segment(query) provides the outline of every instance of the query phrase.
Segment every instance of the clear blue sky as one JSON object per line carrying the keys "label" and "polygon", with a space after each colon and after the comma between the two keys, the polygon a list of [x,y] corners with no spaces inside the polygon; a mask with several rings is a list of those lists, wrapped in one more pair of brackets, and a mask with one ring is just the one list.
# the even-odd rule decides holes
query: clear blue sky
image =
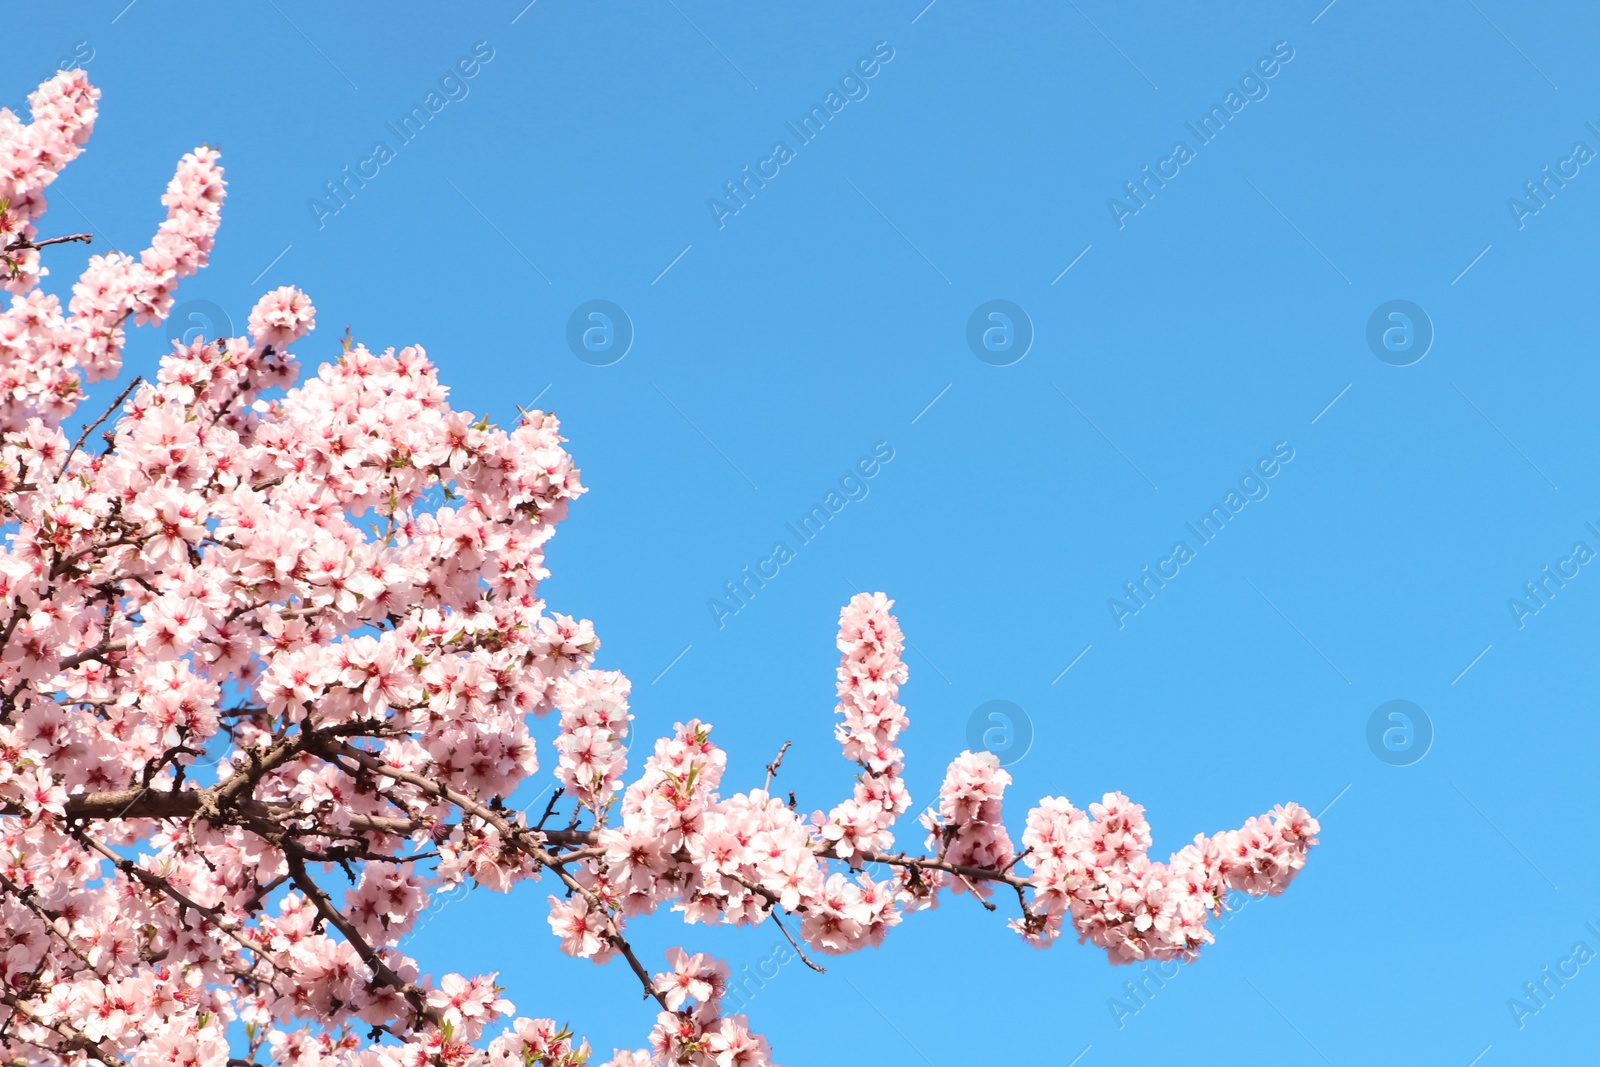
{"label": "clear blue sky", "polygon": [[[0,99],[11,106],[76,51],[105,95],[91,150],[56,185],[51,232],[88,226],[123,247],[148,239],[173,162],[197,142],[220,146],[231,186],[213,265],[181,290],[241,321],[260,291],[293,282],[315,299],[321,327],[303,357],[329,357],[346,322],[367,346],[425,344],[462,406],[505,422],[534,400],[558,413],[590,489],[551,547],[550,606],[595,620],[603,665],[632,675],[641,737],[702,715],[730,753],[729,786],[752,787],[783,740],[793,741],[778,784],[828,808],[851,779],[831,736],[836,612],[857,587],[894,596],[910,643],[908,783],[920,811],[984,702],[1011,700],[1031,721],[1033,747],[1013,766],[1012,826],[1040,794],[1086,803],[1115,788],[1147,806],[1160,854],[1291,799],[1324,813],[1323,843],[1287,896],[1245,908],[1203,957],[1117,1026],[1109,1001],[1134,974],[1073,943],[1035,953],[967,900],[910,919],[878,951],[833,961],[823,977],[789,964],[749,1006],[783,1062],[973,1063],[1140,1064],[1179,1054],[1213,1064],[1261,1054],[1289,1064],[1574,1064],[1596,1048],[1600,962],[1585,965],[1519,1026],[1507,1002],[1586,944],[1600,952],[1596,700],[1600,567],[1573,560],[1576,541],[1600,552],[1594,301],[1600,169],[1573,145],[1600,152],[1600,19],[1590,4],[1455,0],[1404,11],[1366,0],[1191,5],[937,1],[794,6],[677,2],[333,5],[287,0],[210,4],[99,0],[11,12]],[[503,898],[479,894],[438,912],[410,945],[433,970],[499,971],[520,1011],[570,1020],[602,1050],[640,1042],[651,1020],[627,971],[561,958],[544,920],[544,885]],[[721,628],[709,603],[880,442],[894,457]],[[635,927],[646,956],[687,943],[754,967],[772,953],[775,931],[707,932],[663,916]],[[1397,699],[1422,708],[1434,736],[1421,761],[1396,767],[1368,747],[1369,718]],[[978,358],[967,342],[969,316],[989,300],[1010,301],[1032,321],[1031,347]],[[579,360],[566,341],[575,308],[609,300],[632,321],[632,347]],[[1209,544],[1188,530],[1281,443],[1293,452]],[[790,130],[877,47],[886,54],[809,144]],[[1394,299],[1420,307],[1433,326],[1426,354],[1385,311],[1369,347],[1369,318]],[[1137,615],[1107,606],[1147,566],[1173,573]],[[1508,603],[1548,566],[1577,574],[1519,620]],[[747,166],[770,176],[737,213],[708,206]],[[390,129],[437,88],[444,103],[407,144]],[[349,165],[367,184],[312,208]],[[438,87],[480,41],[493,57]],[[147,366],[164,342],[146,330],[131,362]],[[88,253],[56,249],[57,283]]]}

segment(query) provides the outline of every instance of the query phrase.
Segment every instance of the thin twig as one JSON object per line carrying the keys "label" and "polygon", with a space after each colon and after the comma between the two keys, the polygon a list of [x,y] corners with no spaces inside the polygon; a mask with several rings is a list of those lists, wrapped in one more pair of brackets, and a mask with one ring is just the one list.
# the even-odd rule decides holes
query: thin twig
{"label": "thin twig", "polygon": [[993,912],[997,910],[997,906],[982,895],[970,879],[964,873],[956,872],[956,875],[979,902],[986,910]]}
{"label": "thin twig", "polygon": [[799,956],[802,962],[808,967],[818,973],[826,973],[824,968],[816,964],[808,958],[796,941],[783,924],[776,911],[769,911],[769,915]]}
{"label": "thin twig", "polygon": [[557,785],[550,798],[544,812],[534,829],[542,831],[546,822],[554,813],[557,804],[564,792],[564,787]]}
{"label": "thin twig", "polygon": [[777,774],[785,754],[792,743],[786,740],[781,747],[773,761],[766,765],[767,777],[763,787],[763,792],[768,792],[772,778]]}
{"label": "thin twig", "polygon": [[136,375],[122,392],[96,421],[84,429],[67,454],[56,476],[56,481],[64,474],[73,456],[92,432],[107,420],[112,413],[117,410],[130,394],[142,381],[142,376]]}
{"label": "thin twig", "polygon": [[1033,851],[1033,847],[1029,846],[1019,853],[1003,868],[1001,868],[1001,873],[1007,873],[1018,863]]}
{"label": "thin twig", "polygon": [[4,252],[8,254],[15,251],[35,250],[54,245],[70,242],[79,242],[88,244],[92,242],[92,233],[80,233],[71,235],[49,238],[42,241],[33,241],[27,238],[23,238],[5,247]]}
{"label": "thin twig", "polygon": [[905,854],[887,854],[870,850],[862,850],[857,854],[865,860],[892,866],[938,870],[982,881],[998,881],[1014,886],[1029,887],[1032,883],[1025,879],[1002,871],[955,864],[937,858],[909,856]]}

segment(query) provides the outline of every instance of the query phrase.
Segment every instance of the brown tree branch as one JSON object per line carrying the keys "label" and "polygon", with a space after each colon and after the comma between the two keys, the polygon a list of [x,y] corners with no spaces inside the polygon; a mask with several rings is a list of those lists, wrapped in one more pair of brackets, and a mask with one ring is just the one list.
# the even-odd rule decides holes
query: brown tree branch
{"label": "brown tree branch", "polygon": [[442,1017],[427,1004],[425,993],[421,988],[399,976],[364,939],[349,920],[333,905],[326,894],[310,875],[297,848],[290,846],[283,850],[292,881],[307,897],[325,922],[334,926],[357,952],[372,971],[375,979],[401,993],[411,1005],[415,1014],[436,1026],[442,1026]]}

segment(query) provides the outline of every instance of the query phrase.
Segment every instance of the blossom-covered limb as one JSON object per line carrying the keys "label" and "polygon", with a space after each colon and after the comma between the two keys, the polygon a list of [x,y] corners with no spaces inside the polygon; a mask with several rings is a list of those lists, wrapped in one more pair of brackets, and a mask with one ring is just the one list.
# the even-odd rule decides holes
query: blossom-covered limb
{"label": "blossom-covered limb", "polygon": [[[219,224],[224,185],[219,154],[205,146],[182,158],[161,200],[167,215],[144,254],[92,256],[66,307],[40,286],[46,256],[70,238],[39,238],[47,188],[89,138],[99,97],[80,72],[64,72],[30,96],[31,122],[0,108],[0,242],[10,303],[0,314],[0,864],[0,1060],[57,1065],[355,1067],[578,1067],[591,1052],[565,1025],[517,1013],[492,975],[432,974],[404,948],[434,900],[472,885],[500,893],[554,875],[547,920],[563,953],[601,963],[621,957],[654,1004],[647,1049],[616,1052],[612,1066],[763,1067],[773,1056],[746,1016],[724,1012],[727,965],[678,947],[654,973],[627,938],[628,927],[668,907],[690,924],[777,925],[804,960],[876,947],[909,916],[950,894],[988,899],[997,885],[1018,895],[1014,930],[1041,948],[1069,929],[1117,961],[1197,957],[1224,891],[1277,895],[1299,874],[1319,827],[1305,810],[1288,804],[1152,862],[1144,810],[1115,793],[1081,811],[1062,797],[1041,800],[1014,846],[1002,809],[1009,776],[986,752],[957,755],[921,821],[924,854],[896,845],[896,821],[911,808],[904,751],[904,640],[887,596],[861,593],[839,615],[836,743],[857,774],[847,796],[806,816],[768,792],[790,744],[775,755],[760,789],[723,785],[728,762],[707,723],[691,718],[634,754],[628,677],[594,665],[600,645],[591,623],[547,606],[545,546],[585,488],[552,415],[528,411],[510,428],[457,409],[421,348],[372,351],[347,336],[303,379],[293,352],[316,326],[311,300],[287,285],[258,298],[240,335],[173,344],[151,381],[135,379],[69,443],[87,383],[117,375],[128,329],[164,319],[178,281],[205,265]],[[552,795],[536,822],[511,804],[543,771]]]}

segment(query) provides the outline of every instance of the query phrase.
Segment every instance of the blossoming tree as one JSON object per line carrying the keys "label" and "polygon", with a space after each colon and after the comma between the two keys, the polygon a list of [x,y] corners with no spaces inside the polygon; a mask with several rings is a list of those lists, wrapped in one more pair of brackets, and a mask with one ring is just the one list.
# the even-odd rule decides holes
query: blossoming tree
{"label": "blossoming tree", "polygon": [[[667,904],[689,923],[777,924],[802,955],[856,952],[948,893],[1012,912],[1011,929],[1041,948],[1069,929],[1119,962],[1195,958],[1227,889],[1274,896],[1300,871],[1319,826],[1293,803],[1152,862],[1143,809],[1114,793],[1084,809],[1047,797],[1028,813],[1019,851],[1001,817],[1008,776],[989,753],[963,753],[950,764],[918,853],[896,846],[894,823],[912,804],[903,778],[902,634],[883,594],[856,596],[840,613],[837,740],[859,771],[852,797],[806,818],[762,786],[724,793],[725,756],[702,721],[679,724],[627,779],[628,679],[591,666],[599,643],[589,623],[545,611],[543,546],[583,488],[552,416],[534,411],[508,431],[454,409],[420,348],[374,353],[351,343],[301,385],[288,349],[314,326],[311,302],[290,287],[263,296],[242,335],[174,345],[153,381],[132,381],[97,420],[81,409],[84,383],[116,378],[128,326],[163,321],[177,280],[206,264],[225,189],[216,151],[185,155],[162,200],[168,215],[141,256],[93,255],[65,308],[39,285],[49,247],[88,235],[38,236],[46,187],[81,150],[96,117],[97,90],[70,71],[32,94],[30,123],[0,108],[0,279],[11,299],[0,320],[0,694],[0,1058],[15,1063],[525,1067],[584,1063],[589,1045],[549,1020],[519,1016],[490,976],[431,975],[399,947],[434,893],[469,882],[496,891],[545,880],[549,925],[565,954],[625,966],[656,1005],[647,1050],[616,1052],[611,1064],[761,1065],[772,1061],[744,1015],[722,1013],[727,967],[698,952],[639,959],[626,929]],[[556,712],[548,753],[562,801],[529,818],[506,802],[541,766],[533,728]]]}

